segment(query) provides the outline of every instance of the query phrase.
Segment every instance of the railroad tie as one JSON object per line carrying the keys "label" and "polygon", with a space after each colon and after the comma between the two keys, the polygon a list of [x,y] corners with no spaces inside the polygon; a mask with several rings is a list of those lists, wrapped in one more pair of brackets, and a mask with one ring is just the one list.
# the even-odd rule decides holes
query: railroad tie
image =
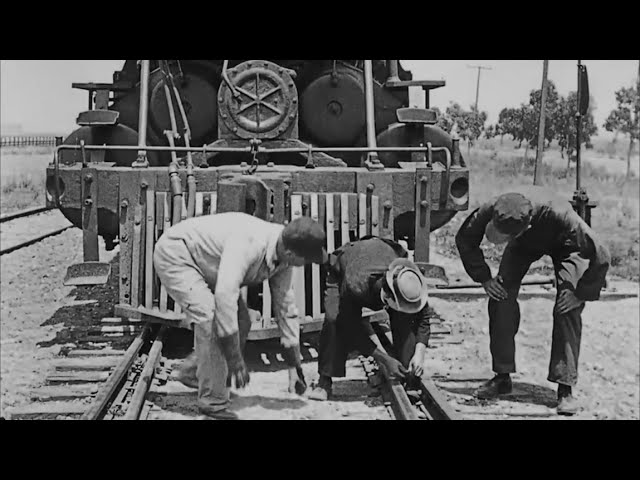
{"label": "railroad tie", "polygon": [[56,419],[60,417],[77,417],[83,414],[87,408],[87,404],[82,402],[67,402],[53,401],[51,402],[38,402],[14,408],[10,410],[9,415],[12,420],[29,419]]}

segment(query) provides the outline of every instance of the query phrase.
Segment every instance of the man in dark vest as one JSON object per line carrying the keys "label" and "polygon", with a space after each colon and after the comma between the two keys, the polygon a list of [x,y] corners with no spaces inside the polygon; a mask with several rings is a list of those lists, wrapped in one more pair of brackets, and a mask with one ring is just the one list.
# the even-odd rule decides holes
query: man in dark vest
{"label": "man in dark vest", "polygon": [[[327,282],[324,299],[325,305],[325,319],[320,336],[318,365],[319,369],[319,380],[316,388],[309,395],[309,399],[326,400],[332,395],[332,377],[344,377],[348,354],[355,349],[365,356],[371,356],[379,363],[383,365],[392,377],[402,379],[411,374],[420,377],[423,372],[424,359],[430,333],[427,298],[427,283],[417,266],[409,260],[407,251],[396,242],[378,237],[369,236],[343,246],[330,254],[327,264]],[[387,307],[393,340],[392,356],[380,349],[373,340],[374,333],[368,319],[361,314],[364,307],[377,311]]]}
{"label": "man in dark vest", "polygon": [[[554,192],[542,187],[523,187],[514,192],[503,194],[472,212],[457,233],[456,242],[465,270],[474,281],[482,284],[489,297],[490,345],[495,377],[480,387],[475,394],[480,398],[492,398],[512,392],[510,373],[515,372],[515,338],[520,322],[520,311],[517,299],[522,280],[532,264],[544,255],[550,255],[555,269],[557,294],[553,312],[553,328],[548,380],[558,384],[558,414],[574,415],[579,408],[571,390],[577,383],[582,324],[581,314],[587,301],[598,301],[609,266],[610,255],[592,229],[577,215],[568,201],[557,197]],[[480,245],[484,236],[494,244],[506,244],[500,264],[498,275],[494,277],[485,261]]]}

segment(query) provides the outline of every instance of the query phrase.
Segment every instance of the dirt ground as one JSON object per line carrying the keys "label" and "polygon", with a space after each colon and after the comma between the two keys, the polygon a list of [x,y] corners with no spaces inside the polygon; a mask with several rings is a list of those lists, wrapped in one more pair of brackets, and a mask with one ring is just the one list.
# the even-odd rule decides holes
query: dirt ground
{"label": "dirt ground", "polygon": [[[81,231],[72,229],[42,242],[2,257],[0,283],[1,397],[0,414],[5,417],[13,407],[31,403],[30,393],[42,384],[51,370],[50,362],[86,328],[113,314],[113,307],[117,294],[117,262],[108,286],[86,289],[63,287],[62,282],[67,266],[82,260]],[[602,301],[588,304],[584,312],[583,337],[577,395],[584,409],[575,419],[638,419],[640,414],[639,303],[637,296],[629,299]],[[440,345],[430,348],[426,368],[446,394],[463,409],[476,405],[468,394],[483,380],[491,377],[486,298],[472,297],[431,298],[432,306],[454,335],[463,335],[462,344]],[[337,386],[338,396],[335,402],[320,404],[286,392],[286,370],[253,370],[251,386],[234,397],[234,407],[243,418],[314,419],[338,419],[385,418],[386,412],[379,398],[372,397],[355,359],[351,363],[350,376]],[[532,297],[521,301],[522,317],[521,328],[516,340],[518,373],[514,376],[515,390],[511,397],[495,403],[491,408],[509,410],[515,406],[550,409],[555,406],[555,386],[546,380],[550,348],[552,299]],[[154,401],[160,408],[151,414],[159,418],[198,418],[195,410],[195,392],[170,382],[156,391]],[[304,365],[308,383],[317,380],[316,363],[311,357]],[[638,284],[612,281],[610,288],[638,291]],[[454,261],[441,259],[453,280]],[[106,252],[102,249],[100,257],[109,261],[118,251]],[[484,415],[479,418],[503,418]]]}
{"label": "dirt ground", "polygon": [[[238,414],[240,420],[390,420],[391,416],[384,405],[379,393],[371,388],[359,360],[355,358],[347,362],[347,376],[334,382],[332,400],[325,402],[317,402],[287,391],[288,383],[288,375],[285,365],[281,364],[273,368],[265,369],[255,361],[247,360],[251,373],[251,383],[243,390],[232,390],[230,409]],[[168,381],[164,386],[153,386],[148,398],[153,405],[148,420],[197,420],[205,418],[197,412],[197,391],[174,381]],[[317,361],[307,361],[302,365],[307,382],[317,378]],[[177,360],[169,363],[176,366],[181,361]]]}
{"label": "dirt ground", "polygon": [[[94,287],[84,289],[63,286],[63,281],[68,265],[82,261],[82,232],[77,229],[70,229],[57,236],[51,237],[31,246],[2,256],[0,263],[0,396],[0,415],[4,417],[11,407],[30,403],[30,394],[33,389],[44,384],[44,380],[50,372],[50,363],[59,353],[62,348],[71,347],[75,338],[90,326],[98,324],[101,318],[112,316],[114,294],[117,290],[114,277],[109,285],[99,288]],[[100,258],[109,262],[116,252],[106,252],[101,244]],[[65,219],[59,214],[57,224],[65,225]],[[47,220],[48,224],[57,221]]]}
{"label": "dirt ground", "polygon": [[[556,385],[546,380],[550,355],[553,299],[532,298],[520,302],[522,317],[520,329],[516,337],[516,374],[512,376],[514,383],[514,393],[500,401],[482,402],[471,399],[471,392],[485,380],[492,377],[488,327],[487,299],[475,299],[458,302],[439,299],[432,299],[432,306],[444,320],[451,323],[454,332],[464,336],[464,342],[458,345],[443,345],[436,349],[430,349],[426,367],[428,374],[440,378],[436,385],[449,394],[449,399],[465,405],[487,407],[491,410],[543,411],[554,409],[556,404]],[[574,419],[639,419],[640,412],[639,305],[637,297],[620,300],[588,303],[583,314],[583,332],[580,356],[578,385],[574,390],[583,410]],[[536,406],[545,408],[530,408]]]}

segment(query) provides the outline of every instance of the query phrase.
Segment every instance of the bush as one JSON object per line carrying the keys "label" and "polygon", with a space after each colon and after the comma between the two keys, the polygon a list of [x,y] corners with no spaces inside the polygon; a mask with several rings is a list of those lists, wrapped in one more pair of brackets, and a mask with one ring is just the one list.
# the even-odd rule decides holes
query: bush
{"label": "bush", "polygon": [[[586,161],[582,166],[582,183],[588,192],[590,199],[597,202],[597,206],[592,212],[592,226],[610,251],[612,258],[610,274],[636,281],[639,277],[640,263],[639,243],[640,233],[640,191],[637,180],[626,181],[623,174],[613,174],[603,167],[594,167]],[[445,255],[457,258],[458,254],[455,244],[455,234],[466,217],[471,211],[498,194],[518,186],[532,184],[535,159],[524,159],[521,155],[499,151],[483,151],[472,149],[468,164],[470,169],[470,210],[457,215],[453,220],[435,233],[435,244],[439,252]],[[568,199],[572,198],[575,188],[575,171],[567,172],[565,168],[553,168],[547,164],[542,164],[542,183]],[[483,246],[483,250],[490,265],[496,269],[501,256],[503,247]],[[549,261],[545,260],[529,273],[552,273],[552,267]]]}

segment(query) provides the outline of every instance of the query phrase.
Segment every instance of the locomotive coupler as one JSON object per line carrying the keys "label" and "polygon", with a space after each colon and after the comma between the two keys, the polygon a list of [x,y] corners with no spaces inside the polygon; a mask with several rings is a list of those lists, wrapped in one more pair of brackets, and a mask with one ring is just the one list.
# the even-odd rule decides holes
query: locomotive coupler
{"label": "locomotive coupler", "polygon": [[257,170],[259,163],[257,156],[261,144],[261,140],[253,138],[249,140],[250,146],[250,153],[252,156],[252,160],[250,165],[248,169],[243,172],[244,174],[249,175],[253,175]]}

